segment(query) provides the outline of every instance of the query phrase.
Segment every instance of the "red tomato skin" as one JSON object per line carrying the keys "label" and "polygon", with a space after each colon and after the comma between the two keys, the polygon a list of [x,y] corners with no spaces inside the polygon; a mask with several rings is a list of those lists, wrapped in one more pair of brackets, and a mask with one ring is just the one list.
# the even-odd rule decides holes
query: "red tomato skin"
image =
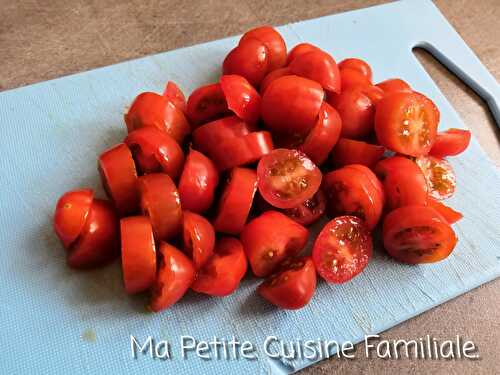
{"label": "red tomato skin", "polygon": [[293,75],[288,67],[284,67],[272,71],[267,74],[262,81],[259,88],[261,96],[262,95],[263,95],[269,85],[275,80],[281,77],[289,75]]}
{"label": "red tomato skin", "polygon": [[152,295],[149,307],[154,313],[168,308],[181,299],[187,291],[195,279],[195,269],[191,260],[182,252],[173,246],[162,241],[159,248],[162,259],[158,271],[157,278],[152,290]]}
{"label": "red tomato skin", "polygon": [[262,100],[261,115],[264,122],[270,130],[279,134],[300,135],[305,136],[316,123],[318,114],[324,97],[324,92],[320,84],[308,79],[292,75],[279,78],[271,82],[264,93]]}
{"label": "red tomato skin", "polygon": [[244,121],[251,125],[255,125],[259,119],[261,104],[261,98],[259,94],[251,84],[244,77],[237,75],[223,75],[220,79],[220,84],[226,98],[228,108]]}
{"label": "red tomato skin", "polygon": [[[305,201],[298,206],[293,208],[288,209],[284,209],[282,212],[287,216],[296,222],[304,226],[308,226],[319,220],[323,215],[325,211],[326,207],[326,199],[324,194],[322,190],[318,190],[316,194],[311,198]],[[269,205],[270,209],[273,207]]]}
{"label": "red tomato skin", "polygon": [[341,79],[341,83],[342,91],[358,86],[370,86],[372,83],[368,77],[358,70],[350,68],[341,68],[339,72]]}
{"label": "red tomato skin", "polygon": [[217,214],[214,220],[214,229],[218,232],[237,235],[242,231],[246,223],[253,201],[257,187],[257,176],[254,170],[243,168],[234,168],[224,189],[219,202]]}
{"label": "red tomato skin", "polygon": [[427,182],[429,196],[439,200],[450,198],[454,194],[456,187],[456,177],[452,167],[449,162],[444,159],[438,158],[431,156],[422,156],[415,159],[416,164],[421,170]]}
{"label": "red tomato skin", "polygon": [[437,200],[429,196],[427,203],[428,206],[431,207],[437,211],[450,225],[455,223],[463,218],[463,215],[459,212]]}
{"label": "red tomato skin", "polygon": [[146,92],[138,95],[135,99],[124,118],[126,123],[128,132],[145,127],[155,127],[160,130],[165,132],[181,144],[185,138],[190,132],[190,125],[182,110],[177,107],[169,98],[152,92]]}
{"label": "red tomato skin", "polygon": [[470,142],[471,136],[471,132],[467,130],[451,128],[443,132],[437,134],[436,140],[429,153],[430,155],[435,157],[442,158],[448,156],[454,156],[464,152],[467,148]]}
{"label": "red tomato skin", "polygon": [[302,308],[309,303],[315,293],[317,281],[316,271],[311,257],[304,257],[285,261],[285,263],[295,264],[297,268],[302,264],[301,268],[295,269],[287,269],[288,266],[284,266],[282,271],[272,275],[258,287],[257,291],[266,300],[280,308],[294,310]]}
{"label": "red tomato skin", "polygon": [[199,269],[203,267],[213,254],[215,242],[215,232],[211,223],[201,215],[187,211],[183,211],[183,249],[186,254],[190,255],[194,265],[195,269]]}
{"label": "red tomato skin", "polygon": [[175,237],[180,231],[182,220],[182,213],[179,194],[173,181],[168,175],[161,173],[155,173],[142,176],[138,179],[138,187],[141,199],[141,208],[144,215],[149,216],[153,228],[154,236],[157,241],[164,240],[169,240]]}
{"label": "red tomato skin", "polygon": [[309,43],[301,43],[297,45],[288,53],[286,64],[287,66],[298,56],[308,52],[313,51],[320,50],[319,48]]}
{"label": "red tomato skin", "polygon": [[167,98],[172,104],[184,113],[186,112],[186,99],[184,94],[175,82],[171,81],[168,81],[164,91],[163,96]]}
{"label": "red tomato skin", "polygon": [[182,208],[197,213],[203,213],[211,207],[214,200],[215,190],[219,182],[219,175],[215,165],[211,160],[201,153],[195,150],[191,149],[187,157],[181,177],[178,185],[178,189]]}
{"label": "red tomato skin", "polygon": [[120,219],[121,247],[122,267],[125,289],[128,294],[133,294],[144,291],[151,287],[154,283],[156,278],[156,251],[152,228],[151,224],[148,218],[144,216],[133,216]]}
{"label": "red tomato skin", "polygon": [[84,229],[94,196],[92,189],[82,189],[67,192],[60,197],[56,205],[54,216],[54,229],[64,248],[68,249],[73,242],[76,241]]}
{"label": "red tomato skin", "polygon": [[119,256],[119,237],[118,218],[112,205],[107,201],[99,199],[93,199],[84,227],[79,237],[73,243],[70,247],[67,259],[67,263],[71,268],[80,269],[88,269],[98,267],[107,264],[115,259]]}
{"label": "red tomato skin", "polygon": [[248,223],[240,234],[240,238],[242,243],[250,265],[254,274],[258,277],[265,277],[272,273],[276,268],[285,258],[297,255],[306,245],[309,234],[308,229],[292,220],[282,213],[275,211],[267,211],[262,214]]}
{"label": "red tomato skin", "polygon": [[184,154],[182,149],[178,143],[171,137],[167,134],[151,127],[146,127],[134,131],[128,134],[124,141],[127,144],[135,158],[138,169],[143,173],[148,173],[163,172],[169,175],[172,179],[177,179],[182,171],[184,163]]}
{"label": "red tomato skin", "polygon": [[121,143],[103,152],[99,157],[98,167],[104,189],[109,197],[113,202],[118,212],[122,216],[136,212],[139,207],[139,198],[137,188],[137,174],[134,161],[130,150],[126,144]]}
{"label": "red tomato skin", "polygon": [[239,45],[229,52],[229,54],[224,59],[222,71],[223,75],[236,75],[244,77],[249,83],[255,87],[258,87],[268,71],[270,59],[268,51],[265,45],[260,41],[256,39],[247,39],[244,41],[240,41]]}
{"label": "red tomato skin", "polygon": [[382,157],[385,150],[383,146],[370,144],[362,141],[347,139],[349,138],[340,138],[336,144],[331,155],[331,161],[335,166],[340,167],[352,164],[360,164],[372,168]]}
{"label": "red tomato skin", "polygon": [[328,156],[339,139],[342,128],[342,121],[338,112],[326,102],[323,102],[319,114],[318,121],[306,138],[304,142],[300,145],[298,149],[307,155],[316,165],[320,166],[327,160]]}
{"label": "red tomato skin", "polygon": [[412,92],[412,90],[409,84],[403,80],[398,78],[392,78],[394,79],[389,79],[376,84],[376,86],[383,90],[386,95],[398,92]]}
{"label": "red tomato skin", "polygon": [[187,101],[187,115],[191,122],[194,128],[206,123],[222,118],[230,113],[224,93],[219,83],[215,83],[213,84],[205,85],[198,88],[192,92]]}
{"label": "red tomato skin", "polygon": [[231,294],[237,289],[247,270],[247,260],[241,243],[238,239],[230,237],[223,237],[216,241],[214,254],[203,268],[199,270],[195,282],[191,285],[191,289],[199,293],[203,293],[209,295],[222,297]]}
{"label": "red tomato skin", "polygon": [[287,50],[285,42],[279,32],[270,26],[262,26],[255,28],[248,31],[243,35],[239,43],[240,45],[245,43],[249,40],[256,39],[264,44],[268,52],[269,61],[268,64],[268,72],[275,70],[284,66],[286,62],[287,54]]}
{"label": "red tomato skin", "polygon": [[358,58],[349,58],[342,60],[338,65],[338,66],[340,70],[348,68],[348,69],[352,69],[358,71],[363,75],[368,78],[371,82],[372,76],[372,70],[369,64],[363,60]]}
{"label": "red tomato skin", "polygon": [[289,68],[293,75],[294,74],[317,82],[326,90],[331,92],[340,93],[341,89],[341,76],[337,64],[331,55],[321,50],[317,49],[297,55],[290,63]]}

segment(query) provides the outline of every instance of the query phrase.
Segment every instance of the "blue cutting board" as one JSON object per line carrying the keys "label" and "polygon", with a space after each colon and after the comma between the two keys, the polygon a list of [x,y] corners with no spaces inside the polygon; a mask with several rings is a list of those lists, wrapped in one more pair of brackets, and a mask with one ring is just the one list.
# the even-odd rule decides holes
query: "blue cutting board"
{"label": "blue cutting board", "polygon": [[[202,84],[217,80],[224,55],[236,44],[238,36],[169,52],[6,92],[0,93],[0,168],[2,172],[0,187],[0,374],[109,374],[132,373],[253,374],[264,373],[283,374],[305,367],[312,362],[301,360],[284,362],[267,358],[260,349],[266,336],[275,335],[285,340],[322,338],[358,342],[368,333],[380,332],[500,275],[500,174],[474,138],[467,152],[451,160],[458,178],[458,189],[450,204],[465,215],[455,228],[460,241],[453,254],[441,263],[423,266],[406,266],[393,262],[380,248],[363,274],[343,286],[320,283],[312,303],[298,312],[276,310],[255,295],[257,281],[248,278],[237,293],[227,298],[208,298],[190,293],[170,310],[155,315],[144,312],[145,297],[128,297],[123,290],[119,263],[99,271],[76,272],[66,268],[64,251],[53,234],[51,222],[54,205],[59,195],[67,190],[83,186],[93,187],[103,197],[96,169],[96,157],[102,150],[122,140],[126,132],[122,118],[125,106],[141,91],[161,91],[167,80],[175,80],[187,93]],[[489,104],[499,121],[499,85],[430,1],[403,1],[279,27],[289,47],[304,41],[313,43],[331,53],[337,60],[357,55],[372,64],[375,82],[395,76],[404,77],[416,90],[426,93],[442,110],[441,128],[466,127],[411,52],[414,45],[427,48],[475,89]],[[191,354],[189,360],[181,359],[178,343],[181,334],[201,339],[236,337],[253,342],[259,349],[259,360],[202,360]],[[173,359],[162,361],[143,356],[132,360],[130,350],[130,334],[142,340],[150,335],[171,341]]]}

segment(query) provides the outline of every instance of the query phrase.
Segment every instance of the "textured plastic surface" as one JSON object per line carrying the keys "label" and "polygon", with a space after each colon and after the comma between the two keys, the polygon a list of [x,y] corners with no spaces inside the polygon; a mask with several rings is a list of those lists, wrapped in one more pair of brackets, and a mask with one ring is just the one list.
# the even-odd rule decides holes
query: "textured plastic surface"
{"label": "textured plastic surface", "polygon": [[[74,272],[65,267],[64,252],[53,234],[51,223],[53,208],[59,195],[67,190],[82,186],[93,187],[103,196],[94,162],[98,153],[124,138],[123,110],[139,91],[161,91],[167,79],[175,80],[187,93],[201,84],[216,80],[223,57],[238,40],[234,37],[161,54],[6,92],[0,93],[0,165],[2,172],[0,187],[0,374],[50,373],[54,374],[163,373],[222,374],[288,373],[308,365],[309,361],[299,360],[286,363],[268,359],[260,350],[266,335],[275,335],[284,340],[317,338],[360,341],[364,334],[382,331],[500,275],[500,188],[500,174],[474,139],[465,153],[451,160],[458,176],[458,190],[450,203],[465,216],[455,227],[460,240],[455,252],[445,262],[424,266],[406,266],[392,262],[379,247],[365,272],[351,282],[337,286],[320,283],[314,300],[308,307],[296,312],[280,311],[261,301],[255,294],[256,280],[246,279],[238,293],[225,299],[207,298],[191,293],[171,310],[155,315],[144,312],[145,297],[129,298],[124,292],[118,263],[100,271]],[[472,86],[486,100],[499,121],[499,85],[430,1],[404,1],[280,27],[289,47],[307,40],[332,53],[337,60],[350,56],[365,58],[373,67],[376,82],[396,75],[403,77],[417,90],[425,93],[438,103],[442,115],[441,128],[465,126],[411,52],[412,47],[419,45],[428,49]],[[259,360],[200,360],[192,352],[187,360],[181,358],[178,343],[181,335],[190,335],[200,339],[235,337],[253,342],[259,349]],[[143,356],[132,360],[130,350],[130,334],[142,340],[149,336],[171,340],[172,359],[163,361]]]}

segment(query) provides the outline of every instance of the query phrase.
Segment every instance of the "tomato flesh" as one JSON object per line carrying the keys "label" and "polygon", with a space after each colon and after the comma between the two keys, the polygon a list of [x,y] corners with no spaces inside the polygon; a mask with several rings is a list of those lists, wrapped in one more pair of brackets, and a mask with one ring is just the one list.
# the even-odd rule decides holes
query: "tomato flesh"
{"label": "tomato flesh", "polygon": [[199,87],[191,93],[187,101],[187,115],[194,127],[198,127],[198,126],[223,117],[230,114],[225,96],[220,84],[216,83]]}
{"label": "tomato flesh", "polygon": [[299,205],[295,207],[283,210],[283,213],[289,217],[293,220],[302,225],[307,226],[319,220],[323,215],[325,211],[326,207],[326,199],[324,193],[319,189],[312,198],[306,200]]}
{"label": "tomato flesh", "polygon": [[436,158],[432,156],[423,157],[416,158],[416,163],[422,171],[426,179],[430,196],[436,199],[441,200],[451,197],[454,194],[456,186],[456,177],[452,167],[445,159]]}

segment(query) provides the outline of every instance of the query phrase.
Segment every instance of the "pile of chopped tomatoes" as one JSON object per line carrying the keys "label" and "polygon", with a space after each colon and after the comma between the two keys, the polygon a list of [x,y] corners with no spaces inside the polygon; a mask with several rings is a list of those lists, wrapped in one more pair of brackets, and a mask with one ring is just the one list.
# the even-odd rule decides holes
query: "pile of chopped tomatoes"
{"label": "pile of chopped tomatoes", "polygon": [[[412,264],[437,262],[446,258],[454,249],[457,239],[451,225],[463,216],[440,201],[453,195],[456,184],[455,173],[445,157],[461,154],[470,142],[470,131],[455,129],[438,132],[440,113],[433,101],[397,77],[373,85],[371,67],[359,58],[348,58],[337,64],[329,52],[308,43],[298,44],[289,53],[281,35],[273,27],[263,26],[248,31],[224,60],[219,81],[196,88],[187,99],[175,83],[169,81],[163,94],[144,92],[136,97],[124,118],[128,134],[121,143],[99,155],[98,168],[109,200],[97,199],[91,189],[69,191],[58,200],[54,221],[55,230],[67,252],[68,266],[85,269],[101,266],[121,256],[124,285],[129,294],[151,291],[150,310],[159,311],[174,305],[189,290],[214,296],[226,296],[236,291],[249,266],[256,277],[265,278],[258,288],[259,295],[283,309],[297,309],[306,305],[315,293],[318,275],[329,283],[345,283],[366,269],[372,255],[372,232],[380,230],[385,251],[396,260]],[[302,254],[309,237],[309,226],[325,216],[329,219],[315,240],[310,254]]]}

